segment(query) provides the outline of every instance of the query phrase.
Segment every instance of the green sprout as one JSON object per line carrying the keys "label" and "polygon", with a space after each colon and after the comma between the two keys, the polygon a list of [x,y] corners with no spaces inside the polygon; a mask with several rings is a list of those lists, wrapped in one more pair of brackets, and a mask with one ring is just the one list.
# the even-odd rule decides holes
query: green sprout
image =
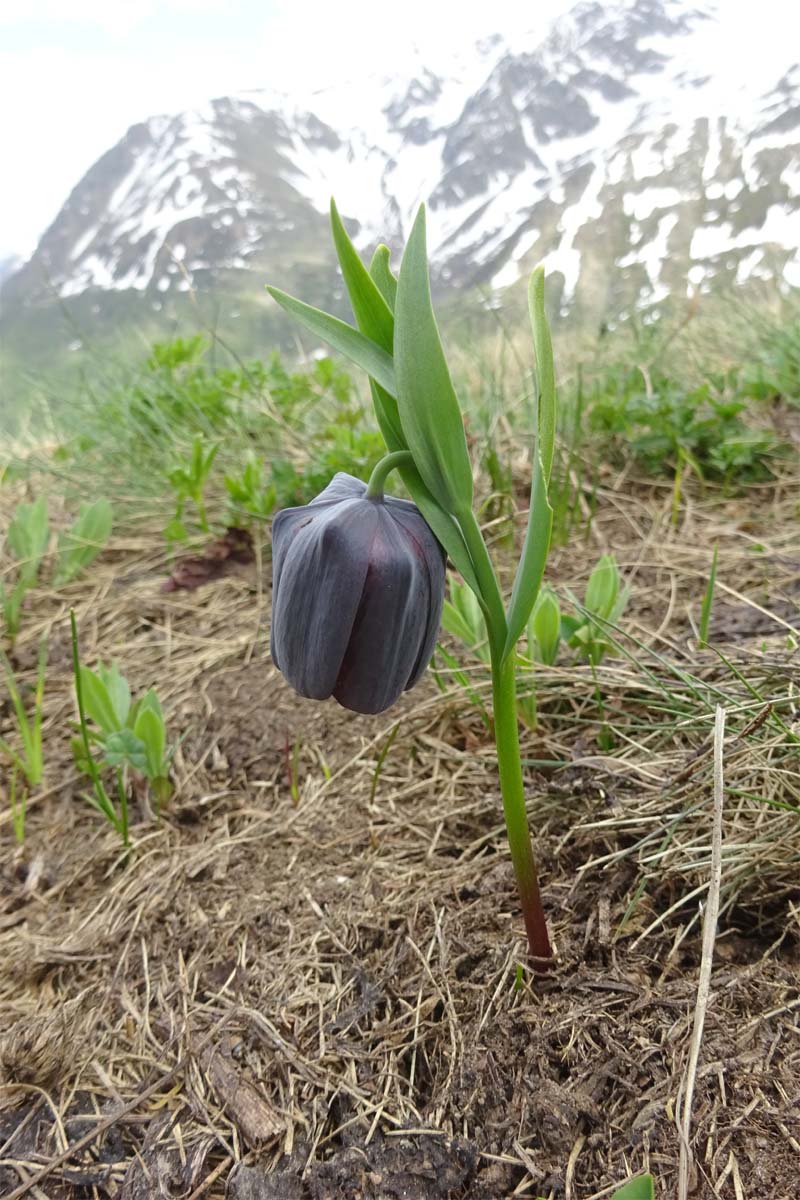
{"label": "green sprout", "polygon": [[622,586],[618,567],[613,554],[605,554],[599,559],[590,576],[587,586],[583,606],[577,606],[579,615],[561,617],[561,633],[573,648],[594,667],[598,665],[612,644],[608,636],[608,630],[617,624],[627,604],[630,593],[628,588]]}
{"label": "green sprout", "polygon": [[36,686],[33,699],[33,716],[29,719],[19,688],[8,660],[2,656],[7,685],[14,711],[20,745],[19,751],[15,751],[8,743],[0,738],[0,750],[10,758],[15,770],[22,774],[31,788],[41,783],[44,771],[42,733],[42,710],[44,694],[47,650],[46,642],[42,640],[39,651]]}
{"label": "green sprout", "polygon": [[390,270],[388,247],[379,246],[367,270],[355,249],[332,202],[331,217],[334,241],[356,321],[355,328],[272,287],[267,290],[288,313],[368,373],[378,423],[389,453],[383,469],[397,469],[414,502],[476,598],[485,619],[492,680],[493,717],[501,790],[510,849],[531,956],[543,970],[552,962],[552,952],[529,831],[519,745],[516,686],[516,644],[526,628],[540,588],[549,549],[553,515],[548,492],[555,443],[556,397],[552,348],[544,301],[544,270],[539,266],[531,277],[528,296],[537,371],[536,440],[529,523],[510,599],[507,606],[473,507],[473,474],[461,411],[444,354],[431,302],[426,243],[425,208],[421,206],[407,244],[397,279]]}
{"label": "green sprout", "polygon": [[2,612],[6,637],[12,646],[19,631],[23,604],[27,592],[36,586],[42,561],[47,550],[50,533],[46,498],[42,496],[32,503],[20,503],[8,528],[6,542],[9,549],[17,562],[16,581],[10,589],[0,578],[0,608]]}
{"label": "green sprout", "polygon": [[225,475],[224,484],[230,498],[234,520],[265,520],[272,514],[277,500],[275,484],[265,482],[265,468],[263,460],[258,458],[250,451],[240,475]]}
{"label": "green sprout", "polygon": [[[113,826],[128,848],[128,810],[125,774],[129,769],[145,779],[158,807],[169,799],[172,789],[169,775],[172,752],[167,746],[166,727],[162,707],[156,692],[151,688],[137,700],[133,700],[129,683],[114,664],[107,666],[100,662],[95,671],[80,663],[76,624],[71,612],[74,679],[79,718],[79,738],[72,740],[73,752],[78,768],[92,780],[93,794],[84,796]],[[108,768],[115,773],[118,804],[112,801],[102,781],[100,768]]]}
{"label": "green sprout", "polygon": [[101,498],[90,504],[86,503],[81,504],[79,514],[70,528],[59,536],[57,552],[58,563],[54,579],[56,588],[70,583],[90,565],[102,550],[110,536],[113,520],[113,507],[107,499]]}
{"label": "green sprout", "polygon": [[17,767],[13,766],[9,788],[9,795],[12,823],[16,840],[19,846],[24,845],[25,826],[27,799],[27,794],[24,788],[21,795],[17,798],[17,782],[18,774]]}
{"label": "green sprout", "polygon": [[205,533],[209,531],[204,492],[216,456],[219,449],[219,444],[213,444],[205,451],[203,436],[197,435],[193,440],[191,452],[187,459],[173,467],[167,474],[167,478],[175,493],[176,499],[176,509],[173,517],[164,530],[165,537],[170,541],[187,541],[188,533],[182,521],[186,502],[191,500],[195,507],[200,527]]}

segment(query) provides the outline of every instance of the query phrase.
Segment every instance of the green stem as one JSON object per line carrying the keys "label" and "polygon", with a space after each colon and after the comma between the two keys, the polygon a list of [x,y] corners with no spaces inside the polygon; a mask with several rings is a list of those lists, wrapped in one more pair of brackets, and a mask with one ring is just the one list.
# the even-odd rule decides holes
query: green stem
{"label": "green stem", "polygon": [[507,628],[506,616],[497,578],[476,517],[471,509],[457,514],[482,594],[479,598],[484,605],[489,635],[492,667],[494,722],[500,780],[509,846],[517,882],[530,953],[540,971],[548,970],[553,958],[539,887],[537,871],[532,849],[526,811],[520,754],[516,697],[516,655],[512,652],[504,657]]}
{"label": "green stem", "polygon": [[368,483],[365,498],[379,501],[383,499],[385,481],[392,470],[404,466],[413,466],[413,457],[409,451],[397,451],[388,454],[379,461],[373,470]]}
{"label": "green stem", "polygon": [[493,652],[492,663],[495,734],[502,795],[509,845],[517,883],[530,953],[540,971],[548,971],[553,957],[539,887],[536,863],[533,855],[526,811],[520,755],[516,701],[516,657],[512,652],[502,662]]}

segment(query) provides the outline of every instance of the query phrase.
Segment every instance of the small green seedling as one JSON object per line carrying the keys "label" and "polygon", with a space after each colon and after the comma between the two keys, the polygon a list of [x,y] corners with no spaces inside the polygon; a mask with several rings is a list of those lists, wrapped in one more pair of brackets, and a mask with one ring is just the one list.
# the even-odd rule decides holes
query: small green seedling
{"label": "small green seedling", "polygon": [[[112,768],[129,767],[146,778],[159,804],[168,799],[171,792],[169,777],[170,755],[167,751],[165,721],[157,693],[151,688],[138,701],[132,702],[130,685],[114,663],[110,666],[99,663],[96,672],[81,664],[80,676],[85,714],[94,727],[89,730],[90,742],[99,748],[101,763]],[[81,747],[74,744],[80,762]]]}
{"label": "small green seedling", "polygon": [[556,660],[561,640],[561,616],[560,605],[557,595],[549,588],[544,588],[540,593],[528,623],[527,630],[528,655],[531,661],[553,666]]}
{"label": "small green seedling", "polygon": [[42,712],[44,694],[47,646],[43,640],[39,651],[36,688],[33,699],[33,716],[29,718],[11,666],[4,655],[2,659],[8,688],[15,714],[20,746],[19,753],[8,744],[0,738],[0,750],[10,758],[16,770],[22,774],[30,787],[39,786],[43,777]]}
{"label": "small green seedling", "polygon": [[455,576],[450,574],[450,599],[444,601],[442,613],[442,626],[449,633],[460,640],[466,646],[482,661],[488,664],[490,659],[486,621],[480,605],[474,593],[466,583],[459,582]]}
{"label": "small green seedling", "polygon": [[[85,798],[105,816],[128,846],[128,813],[125,774],[129,769],[144,778],[158,806],[167,801],[172,791],[169,773],[172,750],[167,747],[165,719],[157,693],[152,688],[137,700],[133,701],[129,683],[114,664],[107,666],[100,662],[95,671],[80,663],[74,614],[72,618],[75,685],[80,720],[78,737],[72,743],[76,764],[93,782],[94,794]],[[112,802],[102,782],[100,772],[103,767],[115,772],[118,804]]]}
{"label": "small green seedling", "polygon": [[264,521],[272,514],[276,505],[276,489],[274,485],[265,481],[265,466],[263,460],[256,457],[251,451],[239,476],[229,475],[224,476],[225,487],[231,500],[234,521],[240,521],[244,518]]}
{"label": "small green seedling", "polygon": [[586,590],[583,608],[579,616],[564,616],[561,620],[561,632],[571,646],[594,667],[598,665],[611,645],[606,632],[607,627],[617,623],[628,602],[630,592],[627,587],[622,587],[618,566],[613,554],[605,554],[598,561],[590,576]]}
{"label": "small green seedling", "polygon": [[129,833],[128,804],[122,767],[117,768],[116,777],[117,804],[111,799],[101,778],[99,769],[92,752],[90,736],[87,724],[83,690],[83,680],[74,610],[70,610],[70,617],[74,681],[79,720],[80,741],[72,743],[78,767],[91,778],[93,786],[92,794],[84,793],[84,799],[102,815],[117,832],[126,851],[130,846]]}
{"label": "small green seedling", "polygon": [[54,579],[55,586],[62,586],[71,582],[91,564],[104,547],[110,535],[113,521],[113,507],[107,499],[102,498],[90,504],[81,504],[78,516],[70,528],[60,536],[57,549],[58,563]]}
{"label": "small green seedling", "polygon": [[11,780],[9,786],[9,798],[11,811],[12,823],[16,840],[20,847],[24,844],[25,823],[27,800],[27,794],[23,786],[22,794],[17,798],[17,784],[18,772],[16,766],[12,769]]}
{"label": "small green seedling", "polygon": [[0,579],[0,599],[6,636],[12,646],[20,629],[21,613],[26,593],[34,587],[38,581],[40,566],[47,549],[50,533],[46,498],[42,496],[32,503],[20,503],[8,528],[6,543],[17,563],[16,580],[10,588]]}
{"label": "small green seedling", "polygon": [[183,515],[186,502],[191,499],[196,509],[200,528],[205,532],[209,531],[204,494],[206,484],[219,448],[218,442],[204,450],[204,439],[199,435],[194,438],[190,456],[186,461],[177,465],[166,475],[176,495],[176,510],[174,516],[163,531],[169,541],[186,541],[188,534],[183,522]]}

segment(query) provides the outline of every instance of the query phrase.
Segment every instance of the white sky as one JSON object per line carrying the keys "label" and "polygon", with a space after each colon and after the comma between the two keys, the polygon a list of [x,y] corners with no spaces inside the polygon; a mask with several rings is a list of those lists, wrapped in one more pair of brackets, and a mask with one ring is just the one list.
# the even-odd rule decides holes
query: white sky
{"label": "white sky", "polygon": [[542,24],[571,5],[569,0],[537,0],[534,7],[518,0],[437,4],[434,0],[404,0],[397,6],[366,0],[175,0],[0,0],[0,259],[11,252],[27,256],[85,171],[123,136],[129,126],[159,112],[179,112],[210,98],[252,88],[305,89],[376,72],[394,73],[417,48],[424,57],[470,43],[490,32],[512,33],[516,27]]}
{"label": "white sky", "polygon": [[[542,27],[574,0],[403,0],[395,6],[368,0],[125,0],[0,0],[0,254],[29,254],[75,184],[98,157],[116,143],[130,125],[159,112],[176,112],[210,98],[252,88],[273,87],[290,92],[376,73],[395,73],[417,52],[435,68],[437,59],[492,32],[512,37],[515,32]],[[773,47],[800,46],[800,6],[793,0],[715,0],[729,27],[728,43],[709,46],[709,71],[748,75],[755,67],[768,68],[774,81]]]}

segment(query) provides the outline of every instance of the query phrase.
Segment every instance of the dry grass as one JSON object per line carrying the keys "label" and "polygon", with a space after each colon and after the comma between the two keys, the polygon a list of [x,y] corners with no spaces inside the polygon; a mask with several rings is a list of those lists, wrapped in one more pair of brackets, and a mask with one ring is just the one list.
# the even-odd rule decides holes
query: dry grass
{"label": "dry grass", "polygon": [[[30,678],[40,635],[49,635],[45,785],[30,801],[25,849],[16,851],[0,787],[0,1194],[9,1197],[413,1197],[604,1196],[631,1171],[653,1169],[663,1196],[675,1195],[680,1138],[678,1098],[690,1051],[712,845],[712,729],[718,703],[727,715],[720,919],[694,1090],[692,1141],[698,1195],[791,1200],[800,1163],[798,990],[800,809],[798,654],[786,641],[797,627],[800,596],[796,479],[732,502],[690,496],[674,529],[668,492],[608,477],[585,553],[574,546],[555,555],[551,577],[579,595],[597,553],[612,548],[634,590],[619,649],[597,672],[571,665],[538,671],[541,729],[525,735],[529,801],[560,965],[549,979],[529,977],[502,821],[492,744],[462,693],[440,695],[429,680],[384,717],[367,719],[295,698],[269,663],[266,646],[268,588],[247,568],[192,593],[161,594],[164,563],[155,526],[119,535],[84,583],[34,596],[15,656],[20,673]],[[186,734],[175,760],[176,796],[159,823],[136,818],[130,858],[83,800],[68,747],[72,702],[68,605],[75,605],[85,661],[117,659],[136,687],[158,686],[173,735]],[[710,640],[715,650],[697,651],[694,632],[714,539],[720,543],[719,591]],[[616,746],[603,752],[596,739],[604,722],[614,730]]]}

